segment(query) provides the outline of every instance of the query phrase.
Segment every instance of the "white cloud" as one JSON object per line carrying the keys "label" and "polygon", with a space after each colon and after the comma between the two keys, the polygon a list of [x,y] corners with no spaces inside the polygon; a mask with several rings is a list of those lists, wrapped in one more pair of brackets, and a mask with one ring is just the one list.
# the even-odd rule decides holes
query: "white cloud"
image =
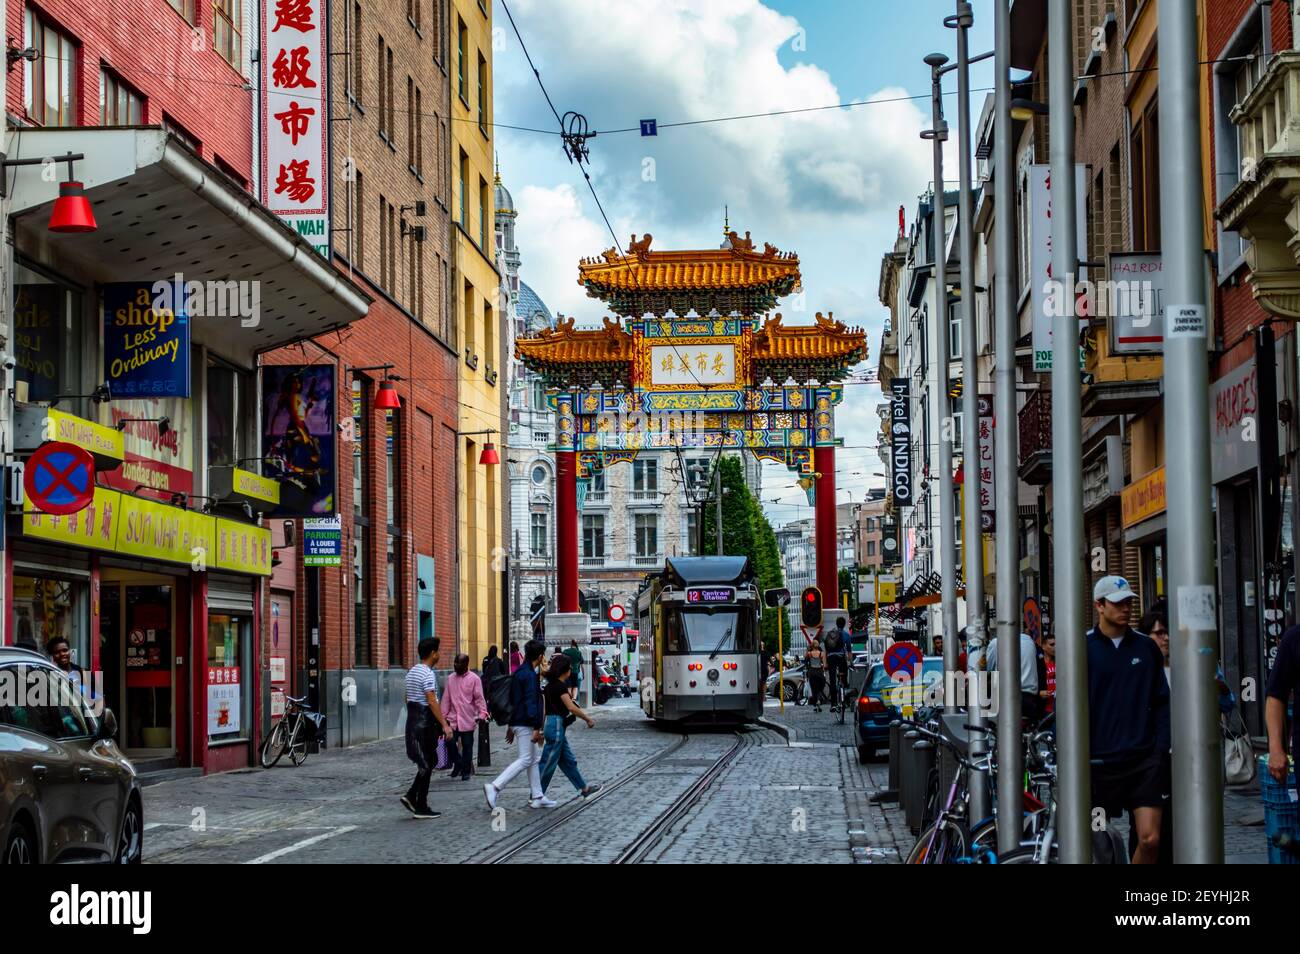
{"label": "white cloud", "polygon": [[563,183],[550,187],[529,185],[512,192],[519,215],[516,221],[516,240],[521,256],[520,275],[542,298],[552,312],[589,318],[595,304],[577,283],[579,259],[607,246],[607,233],[603,227],[585,216],[575,187]]}

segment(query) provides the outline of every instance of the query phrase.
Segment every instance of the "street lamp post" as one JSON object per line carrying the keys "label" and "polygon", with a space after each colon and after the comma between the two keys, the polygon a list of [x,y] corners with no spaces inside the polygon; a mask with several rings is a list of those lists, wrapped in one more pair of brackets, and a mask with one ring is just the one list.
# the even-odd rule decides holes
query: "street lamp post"
{"label": "street lamp post", "polygon": [[[972,665],[981,658],[985,639],[985,612],[983,544],[979,495],[978,368],[974,274],[974,231],[972,207],[971,133],[969,64],[992,54],[969,57],[968,32],[973,22],[972,7],[966,0],[957,0],[955,16],[946,19],[944,24],[957,29],[958,125],[959,180],[958,207],[962,327],[963,468],[964,472],[963,519],[968,657]],[[985,724],[978,693],[973,701],[968,698],[967,721],[976,728],[970,735],[971,756],[981,756],[987,749],[987,737],[979,730]],[[991,812],[990,795],[984,773],[979,773],[971,789],[971,818],[988,818]],[[1001,672],[1015,674],[1020,670],[1002,665]]]}
{"label": "street lamp post", "polygon": [[[946,274],[944,248],[944,195],[942,161],[942,144],[948,139],[948,129],[942,115],[942,75],[953,67],[944,68],[949,59],[941,53],[931,53],[923,59],[932,72],[932,127],[921,132],[922,138],[931,140],[934,184],[932,211],[932,279],[934,288],[931,318],[936,329],[932,396],[939,410],[941,432],[938,449],[940,527],[939,538],[942,619],[945,673],[956,672],[958,659],[956,590],[954,575],[956,568],[951,419],[947,380],[949,357],[946,316]],[[953,709],[953,700],[945,693],[944,708]]]}
{"label": "street lamp post", "polygon": [[[995,421],[1002,423],[995,431],[995,480],[996,556],[996,627],[999,640],[999,665],[1002,673],[1019,673],[1018,577],[1019,553],[1017,526],[1018,514],[1018,438],[1013,424],[1017,419],[1015,353],[1017,330],[1016,291],[1012,264],[1015,260],[1015,206],[1011,134],[1010,69],[1010,0],[995,0],[995,118],[993,162],[994,190],[994,239],[997,270],[994,279]],[[998,690],[998,800],[1001,805],[1016,805],[1022,794],[1023,754],[1020,745],[1021,696],[1018,680],[1000,679]],[[998,853],[1013,851],[1019,844],[1021,833],[1017,825],[998,825]]]}
{"label": "street lamp post", "polygon": [[1072,4],[1069,0],[1048,0],[1049,76],[1052,274],[1066,305],[1054,319],[1052,377],[1053,611],[1058,656],[1057,715],[1060,857],[1063,863],[1087,864],[1091,859],[1089,729],[1085,638],[1088,616],[1084,600],[1080,374],[1078,367],[1079,327],[1073,300],[1077,265],[1074,147]]}
{"label": "street lamp post", "polygon": [[1209,450],[1207,329],[1202,236],[1202,168],[1199,133],[1197,24],[1195,4],[1162,4],[1158,26],[1161,55],[1159,86],[1162,114],[1159,133],[1163,167],[1160,186],[1164,264],[1167,276],[1164,336],[1164,375],[1171,595],[1170,611],[1173,736],[1173,808],[1176,819],[1174,854],[1177,863],[1223,864],[1222,762],[1214,684],[1218,648]]}

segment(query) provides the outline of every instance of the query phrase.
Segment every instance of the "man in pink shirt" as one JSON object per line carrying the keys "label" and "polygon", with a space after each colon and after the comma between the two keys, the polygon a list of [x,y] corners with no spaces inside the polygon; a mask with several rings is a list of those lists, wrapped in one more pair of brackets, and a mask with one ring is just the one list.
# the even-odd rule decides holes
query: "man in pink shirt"
{"label": "man in pink shirt", "polygon": [[441,702],[442,711],[453,732],[453,755],[455,762],[451,777],[467,780],[473,775],[473,755],[474,733],[478,721],[488,719],[488,713],[480,677],[469,668],[469,654],[462,653],[455,656],[453,663],[453,673],[448,677]]}

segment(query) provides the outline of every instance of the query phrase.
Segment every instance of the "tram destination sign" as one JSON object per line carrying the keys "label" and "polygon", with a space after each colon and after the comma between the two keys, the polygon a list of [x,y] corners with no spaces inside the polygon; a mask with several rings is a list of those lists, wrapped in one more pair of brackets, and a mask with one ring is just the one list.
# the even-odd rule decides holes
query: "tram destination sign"
{"label": "tram destination sign", "polygon": [[717,587],[691,587],[686,589],[686,600],[688,604],[711,604],[734,603],[736,598],[736,591],[734,587],[724,586]]}

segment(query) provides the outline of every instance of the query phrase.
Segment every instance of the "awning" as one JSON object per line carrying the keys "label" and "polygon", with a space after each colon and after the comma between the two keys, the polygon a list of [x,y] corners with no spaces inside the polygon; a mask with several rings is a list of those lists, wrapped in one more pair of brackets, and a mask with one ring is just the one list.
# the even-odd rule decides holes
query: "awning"
{"label": "awning", "polygon": [[157,127],[12,130],[6,136],[8,158],[38,158],[73,153],[85,154],[74,166],[75,178],[84,183],[99,227],[95,233],[66,235],[48,232],[46,222],[60,182],[67,178],[67,164],[59,164],[57,181],[46,181],[38,165],[7,171],[12,187],[9,203],[18,250],[83,282],[170,281],[179,272],[187,282],[257,282],[258,306],[256,319],[234,315],[191,318],[192,341],[244,367],[252,366],[256,353],[338,327],[365,316],[371,299],[230,177],[203,160],[172,135]]}

